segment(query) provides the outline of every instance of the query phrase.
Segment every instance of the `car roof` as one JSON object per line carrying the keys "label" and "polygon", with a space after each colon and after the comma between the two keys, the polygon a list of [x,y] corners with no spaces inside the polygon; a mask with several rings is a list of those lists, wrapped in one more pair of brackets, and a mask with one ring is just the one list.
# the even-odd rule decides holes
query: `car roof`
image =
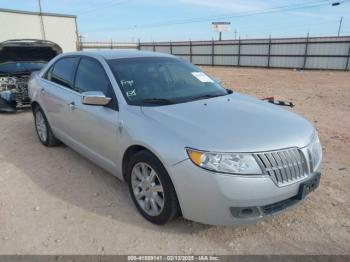
{"label": "car roof", "polygon": [[169,54],[147,51],[143,51],[132,49],[119,49],[117,50],[97,50],[81,51],[75,52],[65,53],[65,55],[83,55],[92,56],[94,57],[99,56],[107,60],[119,59],[128,58],[149,57],[165,57],[172,58],[176,57]]}

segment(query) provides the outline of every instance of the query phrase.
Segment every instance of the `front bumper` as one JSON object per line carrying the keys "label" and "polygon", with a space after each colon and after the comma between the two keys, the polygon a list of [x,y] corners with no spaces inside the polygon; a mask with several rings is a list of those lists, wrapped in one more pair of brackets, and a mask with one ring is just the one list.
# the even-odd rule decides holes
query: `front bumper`
{"label": "front bumper", "polygon": [[244,176],[214,173],[195,166],[190,160],[185,160],[170,168],[169,172],[175,187],[183,215],[187,219],[205,224],[218,225],[238,225],[255,223],[260,220],[277,214],[303,201],[296,197],[299,192],[300,184],[307,180],[312,179],[318,173],[312,173],[302,180],[286,186],[278,187],[269,176],[260,175],[254,176]]}

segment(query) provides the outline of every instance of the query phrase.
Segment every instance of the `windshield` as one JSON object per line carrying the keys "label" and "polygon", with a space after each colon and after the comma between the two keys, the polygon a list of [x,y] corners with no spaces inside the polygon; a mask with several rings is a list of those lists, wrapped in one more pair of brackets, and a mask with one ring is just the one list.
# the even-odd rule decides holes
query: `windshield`
{"label": "windshield", "polygon": [[142,58],[133,58],[110,60],[108,62],[115,77],[128,103],[134,105],[161,105],[172,104],[226,95],[227,91],[215,81],[209,77],[194,65],[176,58],[150,57]]}
{"label": "windshield", "polygon": [[41,70],[41,68],[47,64],[43,62],[8,62],[6,63],[1,63],[0,66],[0,73],[10,73],[8,74],[16,73],[29,72]]}

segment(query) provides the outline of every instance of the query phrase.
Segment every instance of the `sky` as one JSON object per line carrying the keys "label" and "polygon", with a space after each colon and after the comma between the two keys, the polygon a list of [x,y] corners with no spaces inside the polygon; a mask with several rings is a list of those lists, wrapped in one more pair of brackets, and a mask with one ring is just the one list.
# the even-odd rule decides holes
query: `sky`
{"label": "sky", "polygon": [[[230,31],[222,33],[222,39],[249,38],[284,37],[306,36],[308,32],[312,36],[323,36],[337,35],[341,17],[343,17],[341,35],[350,35],[350,0],[254,0],[41,0],[43,12],[70,14],[77,15],[79,33],[84,37],[84,41],[104,41],[135,42],[139,39],[144,42],[153,41],[209,40],[218,38],[218,32],[213,32],[211,23],[224,21],[231,23]],[[38,0],[0,0],[0,8],[14,9],[30,11],[38,11]],[[331,6],[335,2],[340,2],[339,6]]]}

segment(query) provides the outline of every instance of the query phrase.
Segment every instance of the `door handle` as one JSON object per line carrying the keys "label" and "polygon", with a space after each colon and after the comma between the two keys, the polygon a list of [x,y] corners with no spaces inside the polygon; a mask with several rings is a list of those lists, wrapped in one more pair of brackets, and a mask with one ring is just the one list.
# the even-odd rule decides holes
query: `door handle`
{"label": "door handle", "polygon": [[41,88],[40,93],[44,95],[46,93],[44,88]]}
{"label": "door handle", "polygon": [[71,110],[75,110],[76,108],[76,106],[74,102],[69,103],[68,105]]}

